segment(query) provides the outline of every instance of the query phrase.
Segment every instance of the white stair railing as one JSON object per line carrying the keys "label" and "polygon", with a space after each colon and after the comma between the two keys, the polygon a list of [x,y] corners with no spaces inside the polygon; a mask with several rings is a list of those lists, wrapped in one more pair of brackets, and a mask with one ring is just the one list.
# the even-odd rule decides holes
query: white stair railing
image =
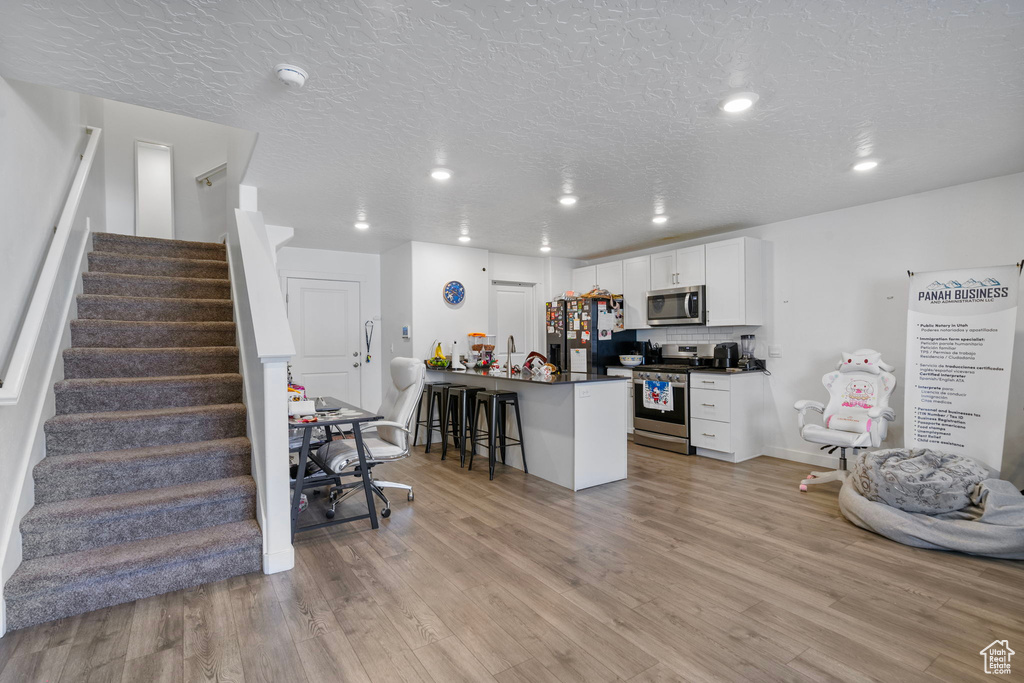
{"label": "white stair railing", "polygon": [[231,277],[231,286],[248,418],[248,432],[252,447],[252,472],[258,488],[258,517],[263,533],[265,574],[291,569],[294,565],[294,553],[291,538],[287,412],[287,363],[295,353],[295,349],[262,214],[236,209],[234,222],[229,220],[227,252]]}

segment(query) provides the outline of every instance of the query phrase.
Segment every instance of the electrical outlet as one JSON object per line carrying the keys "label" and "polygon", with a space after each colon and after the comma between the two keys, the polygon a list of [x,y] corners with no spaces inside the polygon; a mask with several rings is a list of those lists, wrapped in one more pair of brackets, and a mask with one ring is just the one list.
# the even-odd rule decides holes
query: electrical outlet
{"label": "electrical outlet", "polygon": [[585,384],[579,384],[578,395],[579,398],[589,398],[591,395],[591,388]]}
{"label": "electrical outlet", "polygon": [[782,345],[769,345],[769,358],[780,358],[783,356]]}

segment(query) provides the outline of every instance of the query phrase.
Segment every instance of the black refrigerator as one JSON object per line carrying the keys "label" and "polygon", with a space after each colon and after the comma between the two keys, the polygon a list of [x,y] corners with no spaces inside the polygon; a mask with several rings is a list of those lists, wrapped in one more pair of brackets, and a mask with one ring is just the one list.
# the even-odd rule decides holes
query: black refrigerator
{"label": "black refrigerator", "polygon": [[547,359],[563,372],[580,371],[585,356],[585,372],[593,374],[605,374],[606,366],[620,366],[618,355],[635,353],[637,346],[635,330],[622,331],[622,297],[602,298],[586,298],[576,297],[546,303]]}

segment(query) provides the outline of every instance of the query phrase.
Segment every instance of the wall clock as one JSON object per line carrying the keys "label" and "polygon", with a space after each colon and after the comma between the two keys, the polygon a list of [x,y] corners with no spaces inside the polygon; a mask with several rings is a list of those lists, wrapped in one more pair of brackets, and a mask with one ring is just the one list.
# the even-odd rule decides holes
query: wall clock
{"label": "wall clock", "polygon": [[455,305],[459,304],[465,299],[465,287],[459,282],[454,280],[447,283],[446,284],[443,289],[443,296],[446,302]]}

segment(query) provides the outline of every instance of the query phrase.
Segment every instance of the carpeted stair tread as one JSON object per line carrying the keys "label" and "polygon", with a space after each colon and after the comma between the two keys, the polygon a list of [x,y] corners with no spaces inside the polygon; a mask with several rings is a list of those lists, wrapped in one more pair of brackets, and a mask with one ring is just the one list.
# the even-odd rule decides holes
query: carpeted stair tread
{"label": "carpeted stair tread", "polygon": [[243,384],[241,375],[237,373],[131,378],[96,378],[63,380],[54,384],[55,393],[56,415],[66,414],[138,410],[237,403],[242,401]]}
{"label": "carpeted stair tread", "polygon": [[216,346],[236,346],[235,324],[230,321],[204,321],[196,322],[162,321],[82,320],[72,320],[71,324],[72,346],[80,348],[154,348]]}
{"label": "carpeted stair tread", "polygon": [[14,573],[5,586],[8,628],[12,630],[68,616],[216,581],[260,570],[262,555],[262,533],[254,519],[240,522],[211,526],[201,530],[163,536],[86,551],[25,561]]}
{"label": "carpeted stair tread", "polygon": [[118,320],[123,321],[231,321],[233,314],[231,300],[165,298],[98,295],[84,294],[77,297],[78,319]]}
{"label": "carpeted stair tread", "polygon": [[246,435],[246,410],[243,404],[226,404],[201,406],[57,415],[46,421],[44,427],[48,454],[55,455],[136,448],[148,445],[162,445],[229,438]]}
{"label": "carpeted stair tread", "polygon": [[93,233],[93,247],[95,251],[184,258],[226,261],[226,248],[224,244],[144,237],[111,233]]}
{"label": "carpeted stair tread", "polygon": [[222,261],[195,259],[171,258],[93,251],[88,254],[89,271],[99,272],[192,278],[217,279],[228,279],[228,264]]}
{"label": "carpeted stair tread", "polygon": [[114,348],[104,347],[70,348],[63,351],[64,375],[67,379],[89,378],[146,377],[233,373],[238,373],[238,347],[212,346],[207,347],[159,348]]}
{"label": "carpeted stair tread", "polygon": [[35,500],[37,504],[165,487],[250,474],[251,448],[248,438],[241,436],[225,439],[143,447],[131,449],[58,455],[45,458],[33,468],[33,477],[36,485]]}
{"label": "carpeted stair tread", "polygon": [[33,506],[20,522],[23,556],[27,559],[63,554],[138,540],[252,518],[255,511],[256,484],[250,475],[235,477],[41,504]]}
{"label": "carpeted stair tread", "polygon": [[88,294],[113,295],[144,297],[215,299],[230,299],[230,281],[225,279],[161,276],[103,272],[84,272],[83,276],[83,293]]}

